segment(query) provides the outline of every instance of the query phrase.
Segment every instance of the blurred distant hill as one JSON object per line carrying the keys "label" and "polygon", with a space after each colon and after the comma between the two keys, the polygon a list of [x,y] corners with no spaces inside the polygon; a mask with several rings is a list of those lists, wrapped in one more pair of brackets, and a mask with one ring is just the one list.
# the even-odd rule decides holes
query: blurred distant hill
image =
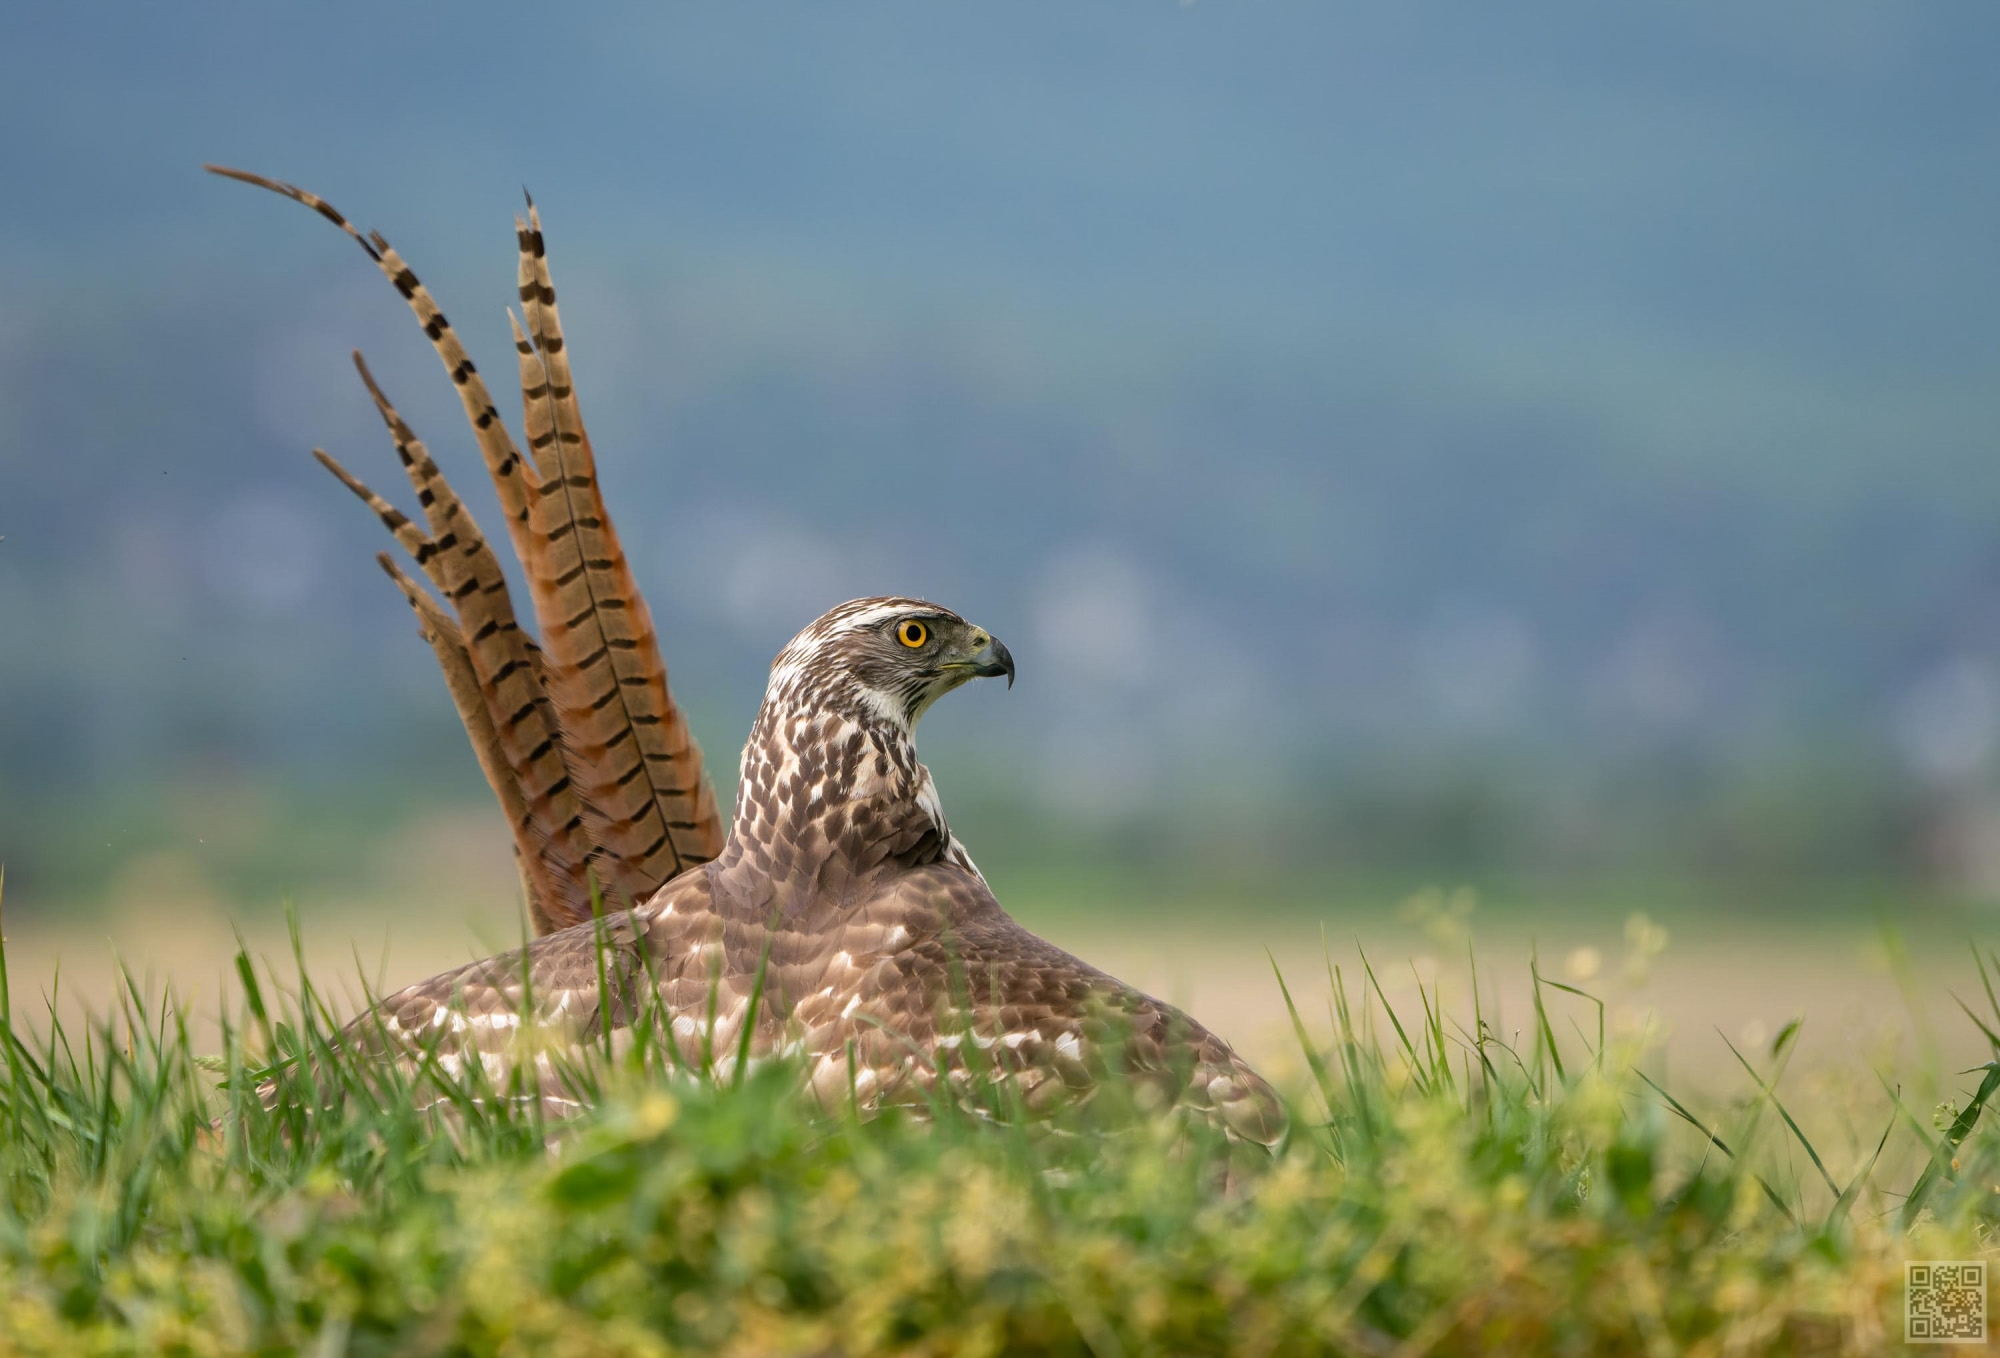
{"label": "blurred distant hill", "polygon": [[298,208],[197,172],[210,159],[295,179],[387,233],[429,283],[485,368],[503,374],[519,184],[541,203],[603,477],[699,731],[726,776],[771,653],[824,606],[862,592],[936,596],[1009,639],[1023,683],[953,699],[925,731],[948,794],[1004,831],[1218,843],[1301,862],[1887,871],[2000,883],[1994,756],[2000,721],[2000,114],[1993,10],[1817,2],[1783,6],[1457,8],[1121,4],[1082,8],[385,6],[35,7],[0,48],[0,259],[0,850],[11,879],[88,882],[116,865],[121,825],[172,826],[175,790],[224,783],[310,809],[481,795],[406,609],[370,562],[379,530],[304,454],[319,443],[388,489],[394,463],[346,358],[358,346],[462,485],[478,468],[447,383],[394,294],[334,230]]}

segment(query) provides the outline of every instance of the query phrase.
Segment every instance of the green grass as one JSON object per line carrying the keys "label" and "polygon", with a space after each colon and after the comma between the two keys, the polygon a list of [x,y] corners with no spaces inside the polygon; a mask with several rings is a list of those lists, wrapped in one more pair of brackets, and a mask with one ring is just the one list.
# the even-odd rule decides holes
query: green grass
{"label": "green grass", "polygon": [[[1895,1075],[1857,1064],[1843,1090],[1802,1108],[1782,1088],[1797,1028],[1743,1060],[1741,1094],[1702,1111],[1648,1077],[1645,1048],[1605,1036],[1602,1006],[1581,990],[1537,977],[1532,1023],[1519,1040],[1492,1032],[1479,998],[1421,990],[1414,1009],[1393,1010],[1368,963],[1282,980],[1298,1026],[1302,1070],[1291,1142],[1275,1157],[1222,1143],[1201,1125],[1137,1114],[1115,1080],[1101,1099],[1053,1124],[1026,1120],[996,1082],[919,1115],[818,1110],[801,1099],[792,1067],[683,1069],[647,1023],[629,1052],[590,1051],[570,1073],[602,1103],[595,1116],[556,1128],[475,1073],[458,1083],[433,1066],[408,1079],[335,1049],[323,993],[296,970],[283,987],[241,955],[241,1004],[206,1017],[132,982],[113,1012],[79,1027],[9,995],[0,962],[0,1353],[657,1354],[678,1352],[1457,1353],[1871,1352],[1896,1347],[1904,1259],[1979,1257],[2000,1210],[2000,1141],[1984,1129],[2000,1066],[1971,1073],[1951,1108],[1908,1108]],[[2000,1003],[1977,989],[1972,1021],[2000,1033]],[[255,1082],[280,1069],[286,1096],[266,1110]],[[1848,1124],[1838,1144],[1805,1128]]]}

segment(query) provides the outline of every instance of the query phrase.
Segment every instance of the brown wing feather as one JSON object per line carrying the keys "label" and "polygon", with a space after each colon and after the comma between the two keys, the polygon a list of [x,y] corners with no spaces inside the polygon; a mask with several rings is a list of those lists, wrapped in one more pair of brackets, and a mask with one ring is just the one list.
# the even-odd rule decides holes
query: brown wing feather
{"label": "brown wing feather", "polygon": [[[836,926],[764,926],[712,901],[708,873],[686,873],[644,908],[619,917],[610,932],[613,994],[608,1003],[598,982],[596,935],[588,924],[531,943],[525,970],[537,1021],[573,1047],[629,1023],[656,1002],[686,1061],[699,1065],[705,1048],[726,1071],[745,1019],[760,962],[766,971],[751,1044],[753,1058],[789,1050],[808,1060],[811,1091],[825,1104],[925,1103],[939,1087],[957,1093],[981,1078],[1010,1080],[1030,1108],[1088,1099],[1108,1072],[1120,1072],[1167,1105],[1212,1121],[1231,1136],[1271,1146],[1283,1138],[1287,1116],[1277,1094],[1218,1038],[1185,1014],[1114,979],[1023,929],[1002,911],[978,876],[949,863],[905,873],[876,899],[855,903]],[[518,950],[426,981],[384,1001],[374,1022],[413,1047],[441,1032],[467,1060],[476,1048],[501,1071],[523,995],[523,956]],[[651,997],[633,989],[641,976],[658,983]]]}
{"label": "brown wing feather", "polygon": [[591,1046],[609,1039],[615,1049],[628,1042],[630,1025],[654,1007],[673,1041],[672,1058],[690,1069],[732,1067],[741,1025],[749,1015],[759,941],[752,930],[709,909],[707,875],[696,871],[677,878],[646,907],[552,932],[525,947],[459,967],[391,995],[347,1025],[347,1041],[406,1063],[435,1062],[447,1076],[464,1076],[471,1061],[482,1061],[498,1086],[510,1069],[532,1066],[546,1113],[560,1117],[575,1111],[580,1101],[564,1077]]}
{"label": "brown wing feather", "polygon": [[[922,1099],[939,1080],[956,1089],[979,1078],[1007,1077],[1033,1109],[1087,1097],[1110,1071],[1124,1075],[1160,1102],[1210,1119],[1233,1136],[1269,1145],[1281,1140],[1287,1124],[1282,1099],[1219,1038],[1180,1010],[1130,987],[1023,928],[1002,909],[981,877],[951,862],[941,862],[905,873],[825,940],[827,1002],[846,996],[829,1030],[809,1045],[823,1053],[813,1075],[816,1094],[844,1096],[850,1077],[863,1082],[862,1093],[884,1100]],[[843,1049],[851,1041],[856,1074],[850,1075]]]}

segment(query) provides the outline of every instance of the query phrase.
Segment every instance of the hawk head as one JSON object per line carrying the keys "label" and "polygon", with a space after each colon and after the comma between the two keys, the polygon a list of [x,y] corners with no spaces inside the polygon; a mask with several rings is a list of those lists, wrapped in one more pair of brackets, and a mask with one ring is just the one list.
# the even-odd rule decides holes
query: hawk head
{"label": "hawk head", "polygon": [[976,873],[951,834],[930,774],[917,757],[912,733],[919,718],[940,696],[978,677],[1015,674],[1006,646],[950,610],[923,600],[887,597],[856,600],[833,608],[800,633],[774,660],[764,702],[743,751],[735,817],[718,869],[726,875],[751,874],[740,887],[760,903],[781,884],[809,896],[830,881],[860,875],[886,864],[914,864],[948,856]]}
{"label": "hawk head", "polygon": [[851,601],[833,608],[800,633],[775,659],[766,695],[766,708],[802,715],[823,714],[848,718],[864,725],[885,722],[907,735],[937,698],[977,677],[1005,676],[1011,688],[1016,668],[1007,647],[989,633],[940,605],[911,598],[879,597]]}

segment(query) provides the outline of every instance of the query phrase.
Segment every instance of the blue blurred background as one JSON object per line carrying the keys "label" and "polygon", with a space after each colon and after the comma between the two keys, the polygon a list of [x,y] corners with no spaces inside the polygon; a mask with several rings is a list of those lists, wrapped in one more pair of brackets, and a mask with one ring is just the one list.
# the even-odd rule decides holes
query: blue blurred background
{"label": "blue blurred background", "polygon": [[377,847],[443,806],[492,823],[504,889],[504,837],[407,609],[372,563],[380,528],[305,456],[317,443],[389,491],[395,464],[346,356],[358,346],[462,487],[484,489],[451,389],[399,299],[348,241],[298,207],[198,172],[209,159],[295,180],[387,234],[429,284],[485,369],[504,374],[520,186],[540,203],[604,484],[724,795],[771,654],[826,605],[859,593],[919,593],[949,603],[1010,641],[1023,682],[955,697],[926,720],[926,749],[959,827],[996,879],[1076,881],[1084,865],[1185,888],[1251,879],[1313,894],[1458,880],[1553,901],[1580,882],[1637,893],[1914,891],[1964,907],[2000,893],[2000,100],[1991,73],[2000,13],[1982,5],[1716,4],[1667,7],[1167,4],[1064,6],[35,5],[14,11],[0,56],[0,270],[0,839],[10,918],[189,882],[236,910],[397,876]]}

